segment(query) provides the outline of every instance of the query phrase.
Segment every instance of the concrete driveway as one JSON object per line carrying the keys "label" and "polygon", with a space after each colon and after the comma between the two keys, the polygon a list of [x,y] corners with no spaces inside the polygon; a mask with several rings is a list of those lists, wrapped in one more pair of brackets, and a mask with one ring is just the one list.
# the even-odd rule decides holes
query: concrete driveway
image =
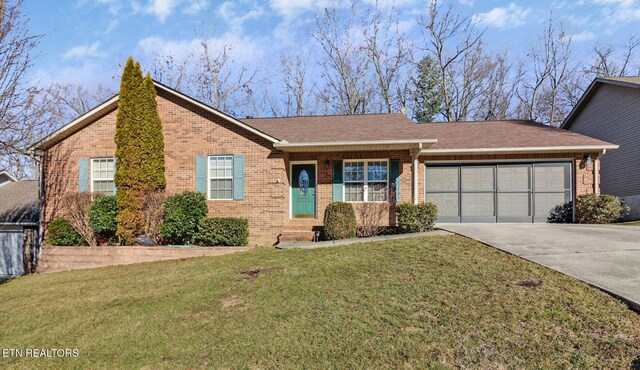
{"label": "concrete driveway", "polygon": [[438,224],[439,228],[474,239],[520,257],[540,264],[589,283],[624,299],[637,310],[640,310],[640,227],[615,225],[573,225],[551,224]]}

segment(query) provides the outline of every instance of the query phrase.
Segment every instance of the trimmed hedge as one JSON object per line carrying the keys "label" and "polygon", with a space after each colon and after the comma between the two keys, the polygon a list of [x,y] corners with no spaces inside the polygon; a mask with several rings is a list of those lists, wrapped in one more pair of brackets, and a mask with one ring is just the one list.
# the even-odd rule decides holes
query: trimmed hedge
{"label": "trimmed hedge", "polygon": [[66,219],[62,218],[57,218],[49,223],[47,227],[47,236],[46,241],[48,245],[57,246],[78,246],[87,244],[83,237],[76,231]]}
{"label": "trimmed hedge", "polygon": [[396,209],[398,220],[398,227],[401,233],[406,233],[424,232],[432,229],[437,217],[437,207],[435,204],[426,202],[418,204],[404,203],[397,204]]}
{"label": "trimmed hedge", "polygon": [[248,220],[239,218],[227,217],[221,217],[219,218],[205,218],[201,219],[198,226],[198,230],[194,237],[195,243],[201,246],[243,246],[248,244]]}
{"label": "trimmed hedge", "polygon": [[160,232],[166,243],[176,245],[191,244],[197,231],[200,220],[206,217],[208,210],[205,195],[198,192],[188,191],[168,197],[164,204],[163,214],[164,220],[160,227]]}
{"label": "trimmed hedge", "polygon": [[104,241],[113,241],[117,230],[117,226],[116,217],[118,213],[118,208],[117,201],[115,196],[98,196],[91,205],[89,212],[89,219],[91,226],[98,237]]}
{"label": "trimmed hedge", "polygon": [[326,208],[324,214],[324,228],[325,238],[328,240],[336,240],[356,237],[356,218],[354,210],[350,203],[342,202],[332,202]]}
{"label": "trimmed hedge", "polygon": [[[629,211],[629,207],[625,205],[620,198],[611,195],[593,194],[585,194],[578,196],[575,207],[576,214],[576,218],[575,222],[581,224],[607,224],[617,221]],[[573,202],[569,202],[556,206],[551,212],[547,220],[551,223],[569,223],[573,222]]]}

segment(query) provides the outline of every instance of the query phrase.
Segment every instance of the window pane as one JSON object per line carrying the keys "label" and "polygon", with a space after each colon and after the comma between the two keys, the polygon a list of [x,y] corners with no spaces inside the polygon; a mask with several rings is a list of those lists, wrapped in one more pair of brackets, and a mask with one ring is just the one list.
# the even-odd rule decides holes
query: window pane
{"label": "window pane", "polygon": [[439,216],[449,216],[455,217],[459,216],[459,198],[458,193],[428,193],[426,196],[426,201],[433,203],[437,206]]}
{"label": "window pane", "polygon": [[232,179],[211,179],[210,186],[210,199],[232,199]]}
{"label": "window pane", "polygon": [[454,168],[440,167],[426,167],[426,187],[427,191],[457,191],[459,183],[459,168],[455,167]]}
{"label": "window pane", "polygon": [[498,193],[498,213],[500,217],[531,217],[530,197],[530,193]]}
{"label": "window pane", "polygon": [[364,162],[345,162],[345,181],[364,181]]}
{"label": "window pane", "polygon": [[495,167],[463,167],[461,171],[462,181],[462,191],[491,191],[495,189]]}
{"label": "window pane", "polygon": [[495,216],[495,210],[494,193],[462,193],[462,216]]}
{"label": "window pane", "polygon": [[387,191],[387,182],[379,182],[375,183],[368,183],[368,201],[386,201],[388,192]]}
{"label": "window pane", "polygon": [[387,181],[388,175],[387,162],[375,161],[377,162],[368,162],[368,181]]}
{"label": "window pane", "polygon": [[363,201],[364,197],[364,183],[345,183],[345,201],[350,202]]}
{"label": "window pane", "polygon": [[531,187],[530,174],[531,170],[531,166],[498,166],[498,189],[501,191],[528,191]]}
{"label": "window pane", "polygon": [[570,189],[570,163],[555,163],[553,164],[536,164],[534,168],[535,182],[535,191],[561,191]]}

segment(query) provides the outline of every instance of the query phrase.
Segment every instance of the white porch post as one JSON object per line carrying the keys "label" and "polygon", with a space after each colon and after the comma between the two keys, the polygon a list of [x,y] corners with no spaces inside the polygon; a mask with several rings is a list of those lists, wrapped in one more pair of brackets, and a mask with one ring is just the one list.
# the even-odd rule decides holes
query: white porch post
{"label": "white porch post", "polygon": [[412,200],[413,204],[419,204],[419,187],[418,183],[419,175],[419,155],[422,148],[422,143],[420,143],[417,149],[411,151],[412,161]]}

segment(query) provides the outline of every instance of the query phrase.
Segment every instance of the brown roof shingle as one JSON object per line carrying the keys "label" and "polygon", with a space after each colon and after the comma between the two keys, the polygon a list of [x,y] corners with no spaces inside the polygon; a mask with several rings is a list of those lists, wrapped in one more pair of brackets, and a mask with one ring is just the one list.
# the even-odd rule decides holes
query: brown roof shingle
{"label": "brown roof shingle", "polygon": [[38,181],[16,181],[0,186],[0,223],[36,223],[38,220]]}
{"label": "brown roof shingle", "polygon": [[243,122],[279,139],[294,143],[350,141],[397,140],[414,139],[437,139],[437,143],[433,145],[431,149],[515,148],[567,146],[606,146],[612,144],[580,134],[530,121],[520,121],[516,120],[417,124],[400,114],[387,114],[349,115],[246,119]]}

